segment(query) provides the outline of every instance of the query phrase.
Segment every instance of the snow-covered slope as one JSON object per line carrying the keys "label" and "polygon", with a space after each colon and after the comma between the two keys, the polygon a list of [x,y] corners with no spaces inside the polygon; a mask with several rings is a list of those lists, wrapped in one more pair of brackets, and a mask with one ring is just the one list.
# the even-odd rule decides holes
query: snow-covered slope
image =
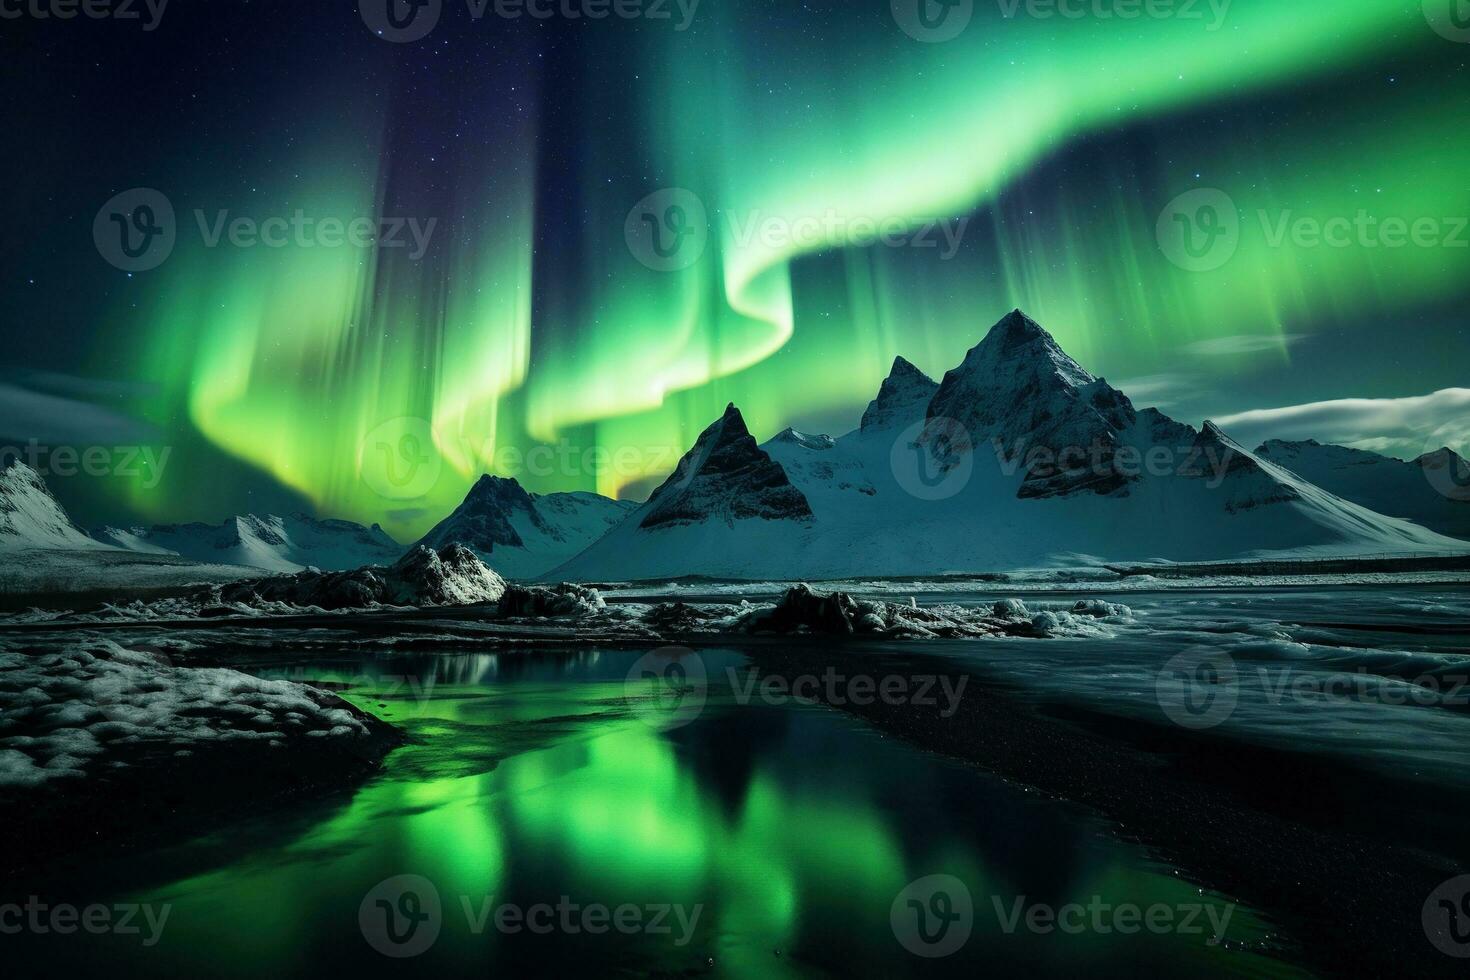
{"label": "snow-covered slope", "polygon": [[1294,442],[1271,440],[1255,451],[1262,457],[1335,494],[1383,514],[1404,518],[1445,535],[1470,540],[1470,463],[1446,447],[1410,462],[1366,451],[1312,441]]}
{"label": "snow-covered slope", "polygon": [[104,546],[90,538],[72,522],[60,504],[52,495],[41,476],[21,461],[0,461],[0,552],[32,550],[101,550]]}
{"label": "snow-covered slope", "polygon": [[[980,572],[1092,560],[1208,560],[1288,554],[1323,555],[1464,552],[1464,544],[1339,498],[1240,446],[1209,422],[1199,431],[1152,410],[1137,411],[1125,395],[1080,367],[1041,327],[1018,311],[1003,318],[925,400],[926,378],[901,360],[856,431],[838,439],[787,430],[755,451],[728,434],[740,414],[732,409],[705,432],[665,486],[610,534],[553,574],[570,580],[641,579],[697,575],[778,579]],[[737,466],[709,467],[718,452],[738,458]]]}
{"label": "snow-covered slope", "polygon": [[516,480],[485,476],[473,487],[462,504],[418,543],[434,550],[455,543],[464,544],[501,573],[513,579],[534,578],[569,559],[605,534],[638,505],[632,502],[618,501],[587,492],[538,495],[527,493]]}
{"label": "snow-covered slope", "polygon": [[341,570],[379,564],[391,564],[404,554],[405,549],[374,524],[371,528],[341,520],[316,520],[301,514],[288,517],[246,515],[232,518],[216,526],[198,523],[127,529],[99,528],[91,532],[95,541],[142,554],[173,555],[204,563],[237,565],[279,572],[295,572],[311,567],[327,570]]}

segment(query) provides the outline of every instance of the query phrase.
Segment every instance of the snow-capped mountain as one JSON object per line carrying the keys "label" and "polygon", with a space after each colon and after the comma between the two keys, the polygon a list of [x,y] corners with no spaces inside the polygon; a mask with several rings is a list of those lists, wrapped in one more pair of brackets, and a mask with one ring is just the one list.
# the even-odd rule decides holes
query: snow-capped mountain
{"label": "snow-capped mountain", "polygon": [[127,529],[100,527],[91,533],[97,542],[142,554],[171,555],[205,563],[237,565],[279,572],[297,572],[309,567],[332,571],[395,563],[406,551],[376,524],[370,528],[342,520],[316,520],[301,514],[288,517],[244,515],[229,519],[218,525],[198,523]]}
{"label": "snow-capped mountain", "polygon": [[1332,493],[1383,514],[1404,518],[1437,532],[1457,538],[1470,540],[1470,463],[1448,448],[1424,455],[1410,462],[1374,453],[1310,440],[1301,442],[1270,440],[1258,449],[1256,454],[1289,470]]}
{"label": "snow-capped mountain", "polygon": [[[755,443],[738,409],[731,403],[722,417],[701,434],[692,450],[682,458],[675,472],[655,491],[638,513],[638,527],[645,530],[715,521],[730,526],[748,520],[805,522],[813,516],[807,501],[793,485],[785,472]],[[788,429],[793,438],[806,439]]]}
{"label": "snow-capped mountain", "polygon": [[487,476],[477,482],[460,506],[418,543],[436,550],[457,542],[468,547],[503,575],[520,579],[533,578],[568,560],[606,533],[637,506],[631,502],[619,501],[585,492],[538,495],[527,493],[516,480]]}
{"label": "snow-capped mountain", "polygon": [[104,546],[90,538],[74,524],[36,471],[18,460],[0,461],[0,551],[45,550],[97,550]]}
{"label": "snow-capped mountain", "polygon": [[[723,416],[704,431],[673,473],[647,500],[612,530],[568,564],[552,571],[550,578],[595,579],[603,568],[616,578],[664,574],[702,574],[711,566],[721,575],[731,559],[752,554],[784,555],[795,540],[810,531],[814,515],[808,501],[792,482],[786,470],[750,435],[739,409],[730,404]],[[805,447],[810,438],[789,429],[772,443]],[[826,452],[833,441],[819,436],[816,453]],[[669,548],[684,550],[684,555],[667,554]]]}
{"label": "snow-capped mountain", "polygon": [[1466,551],[1463,544],[1340,498],[1240,446],[1209,422],[1200,431],[1151,409],[1138,412],[1124,394],[1083,369],[1034,321],[1018,311],[1005,316],[938,386],[900,358],[856,431],[836,439],[787,430],[757,449],[734,406],[702,436],[667,483],[639,511],[551,576],[575,580],[713,576],[780,579],[980,572],[1090,560],[1210,560],[1271,555],[1355,555]]}
{"label": "snow-capped mountain", "polygon": [[905,358],[897,357],[876,398],[870,403],[861,420],[860,430],[866,432],[909,424],[916,419],[923,417],[940,386]]}
{"label": "snow-capped mountain", "polygon": [[[957,423],[977,447],[987,443],[998,452],[1024,460],[1021,497],[1064,496],[1082,489],[1105,493],[1121,489],[1131,480],[1113,461],[1124,434],[1136,421],[1135,409],[1125,396],[1081,367],[1037,323],[1018,310],[1004,317],[954,370],[947,373],[927,408],[923,441],[944,434]],[[1096,456],[1090,466],[1073,468],[1050,465],[1043,454],[1029,452],[1035,447],[1085,447]]]}

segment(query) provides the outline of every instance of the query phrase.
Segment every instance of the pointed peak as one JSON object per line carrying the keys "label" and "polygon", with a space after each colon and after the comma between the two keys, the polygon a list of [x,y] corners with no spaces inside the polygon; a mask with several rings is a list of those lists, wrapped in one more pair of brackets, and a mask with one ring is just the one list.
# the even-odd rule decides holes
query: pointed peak
{"label": "pointed peak", "polygon": [[1448,464],[1457,464],[1461,466],[1467,465],[1466,459],[1450,447],[1446,446],[1439,449],[1428,452],[1419,457],[1415,462],[1420,465],[1442,466]]}
{"label": "pointed peak", "polygon": [[887,379],[891,381],[906,380],[915,380],[933,383],[932,379],[914,364],[901,356],[896,355]]}
{"label": "pointed peak", "polygon": [[1034,345],[1050,348],[1065,356],[1053,336],[1036,321],[1018,308],[1001,318],[987,333],[980,346],[999,345],[1004,351],[1013,351]]}
{"label": "pointed peak", "polygon": [[741,412],[732,401],[727,407],[720,419],[710,425],[701,435],[699,441],[704,442],[706,436],[713,436],[719,441],[723,442],[749,435],[749,431]]}

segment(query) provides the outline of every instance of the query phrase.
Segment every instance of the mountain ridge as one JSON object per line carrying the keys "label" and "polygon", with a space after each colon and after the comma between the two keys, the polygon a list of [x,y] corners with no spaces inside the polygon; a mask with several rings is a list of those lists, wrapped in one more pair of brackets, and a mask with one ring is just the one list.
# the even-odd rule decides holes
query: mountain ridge
{"label": "mountain ridge", "polygon": [[[616,580],[692,576],[770,579],[835,578],[870,575],[971,574],[1048,565],[1158,560],[1189,561],[1288,555],[1333,556],[1464,550],[1460,543],[1336,496],[1240,446],[1211,421],[1196,429],[1152,409],[1136,410],[1127,396],[1074,361],[1039,324],[1018,310],[1004,316],[937,385],[926,403],[912,395],[928,378],[900,358],[857,429],[837,438],[787,429],[757,448],[769,459],[768,485],[789,485],[807,506],[799,514],[732,522],[723,515],[738,511],[757,518],[769,508],[728,486],[719,505],[678,509],[675,520],[627,521],[551,574],[568,580]],[[656,497],[704,470],[734,406],[697,439]]]}

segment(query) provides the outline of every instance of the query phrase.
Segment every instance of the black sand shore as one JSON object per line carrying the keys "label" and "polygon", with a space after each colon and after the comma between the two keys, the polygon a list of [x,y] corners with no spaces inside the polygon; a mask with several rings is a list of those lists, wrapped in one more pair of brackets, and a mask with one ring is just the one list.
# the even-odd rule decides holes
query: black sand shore
{"label": "black sand shore", "polygon": [[[1426,800],[1424,789],[1383,776],[1339,770],[1322,758],[1207,739],[1183,731],[1029,703],[973,675],[954,715],[941,717],[946,705],[843,704],[837,707],[890,734],[1101,813],[1122,836],[1148,847],[1203,885],[1261,910],[1283,929],[1282,956],[1324,976],[1465,976],[1464,961],[1449,958],[1430,944],[1421,921],[1422,906],[1434,888],[1470,867],[1470,848],[1458,816],[1470,811],[1465,795],[1445,790]],[[944,658],[825,646],[800,649],[756,647],[748,653],[764,674],[788,680],[834,668],[851,674],[948,674],[955,683],[962,672]]]}

